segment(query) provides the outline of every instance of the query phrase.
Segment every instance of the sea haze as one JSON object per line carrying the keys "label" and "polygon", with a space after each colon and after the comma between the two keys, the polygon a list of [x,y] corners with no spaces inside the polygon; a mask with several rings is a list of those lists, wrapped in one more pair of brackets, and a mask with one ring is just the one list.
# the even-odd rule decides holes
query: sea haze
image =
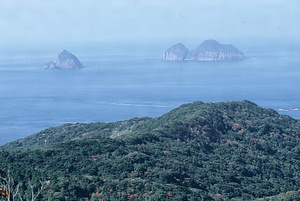
{"label": "sea haze", "polygon": [[159,60],[164,52],[153,49],[139,49],[116,51],[99,50],[75,51],[69,50],[80,59],[86,68],[74,71],[44,70],[43,65],[47,62],[54,59],[57,53],[52,51],[24,53],[9,53],[0,56],[0,106],[1,110],[0,117],[1,121],[0,125],[1,145],[14,140],[22,138],[46,128],[60,125],[65,123],[102,121],[107,122],[116,121],[145,116],[156,117],[184,103],[196,101],[213,102],[219,101],[250,100],[264,107],[272,108],[282,113],[300,119],[300,111],[288,111],[292,108],[300,108],[300,91],[299,87],[300,73],[300,49],[286,52],[279,49],[265,49],[257,51],[250,50],[243,50],[248,59],[244,61],[232,62],[166,62]]}

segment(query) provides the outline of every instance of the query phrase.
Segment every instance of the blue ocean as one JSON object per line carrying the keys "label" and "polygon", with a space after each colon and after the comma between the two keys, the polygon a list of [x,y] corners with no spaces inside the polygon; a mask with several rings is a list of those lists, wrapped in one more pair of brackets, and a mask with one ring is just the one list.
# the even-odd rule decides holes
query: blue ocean
{"label": "blue ocean", "polygon": [[300,119],[300,69],[300,49],[295,48],[287,49],[280,49],[267,48],[258,50],[243,50],[247,57],[245,61],[227,62],[165,62],[160,59],[164,51],[153,49],[130,49],[119,51],[100,49],[72,51],[84,64],[84,69],[72,71],[56,70],[44,70],[43,67],[46,62],[56,59],[57,52],[50,51],[15,53],[0,54],[0,145],[31,135],[49,127],[58,126],[66,123],[85,122],[110,122],[128,119],[136,117],[157,117],[184,103],[196,101],[212,102],[227,101],[250,100],[263,107],[272,108],[285,115]]}

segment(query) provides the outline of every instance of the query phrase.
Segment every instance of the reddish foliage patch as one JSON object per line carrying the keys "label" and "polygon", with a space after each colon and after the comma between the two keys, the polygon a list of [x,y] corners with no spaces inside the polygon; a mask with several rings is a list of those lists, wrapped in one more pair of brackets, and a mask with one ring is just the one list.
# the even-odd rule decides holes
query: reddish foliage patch
{"label": "reddish foliage patch", "polygon": [[132,194],[128,196],[128,200],[133,200],[138,198],[138,195],[136,194]]}
{"label": "reddish foliage patch", "polygon": [[259,140],[256,138],[251,138],[250,140],[254,142],[257,142]]}
{"label": "reddish foliage patch", "polygon": [[287,137],[287,134],[284,133],[280,134],[284,137]]}
{"label": "reddish foliage patch", "polygon": [[242,135],[246,132],[245,131],[244,129],[241,129],[238,133]]}
{"label": "reddish foliage patch", "polygon": [[245,122],[248,126],[249,125],[253,122],[250,120],[245,120]]}
{"label": "reddish foliage patch", "polygon": [[232,127],[236,130],[239,130],[241,128],[239,124],[238,123],[234,123]]}

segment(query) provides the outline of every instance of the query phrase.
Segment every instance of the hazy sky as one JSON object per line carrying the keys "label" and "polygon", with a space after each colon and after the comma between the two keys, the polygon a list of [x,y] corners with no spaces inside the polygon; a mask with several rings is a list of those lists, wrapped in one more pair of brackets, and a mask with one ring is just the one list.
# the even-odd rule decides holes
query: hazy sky
{"label": "hazy sky", "polygon": [[26,45],[51,45],[68,43],[85,44],[108,42],[145,42],[176,41],[187,42],[196,40],[201,41],[205,39],[215,39],[227,42],[265,40],[281,42],[294,41],[299,44],[300,32],[300,0],[294,0],[185,0],[65,0],[0,0],[0,45],[7,46],[19,44]]}

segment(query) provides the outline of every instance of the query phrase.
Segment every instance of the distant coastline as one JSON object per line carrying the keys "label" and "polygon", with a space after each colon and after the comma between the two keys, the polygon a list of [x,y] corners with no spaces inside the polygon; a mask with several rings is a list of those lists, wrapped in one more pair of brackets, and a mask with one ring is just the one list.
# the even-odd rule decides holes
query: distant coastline
{"label": "distant coastline", "polygon": [[282,108],[278,109],[278,111],[285,112],[290,112],[297,111],[300,109],[298,108]]}

